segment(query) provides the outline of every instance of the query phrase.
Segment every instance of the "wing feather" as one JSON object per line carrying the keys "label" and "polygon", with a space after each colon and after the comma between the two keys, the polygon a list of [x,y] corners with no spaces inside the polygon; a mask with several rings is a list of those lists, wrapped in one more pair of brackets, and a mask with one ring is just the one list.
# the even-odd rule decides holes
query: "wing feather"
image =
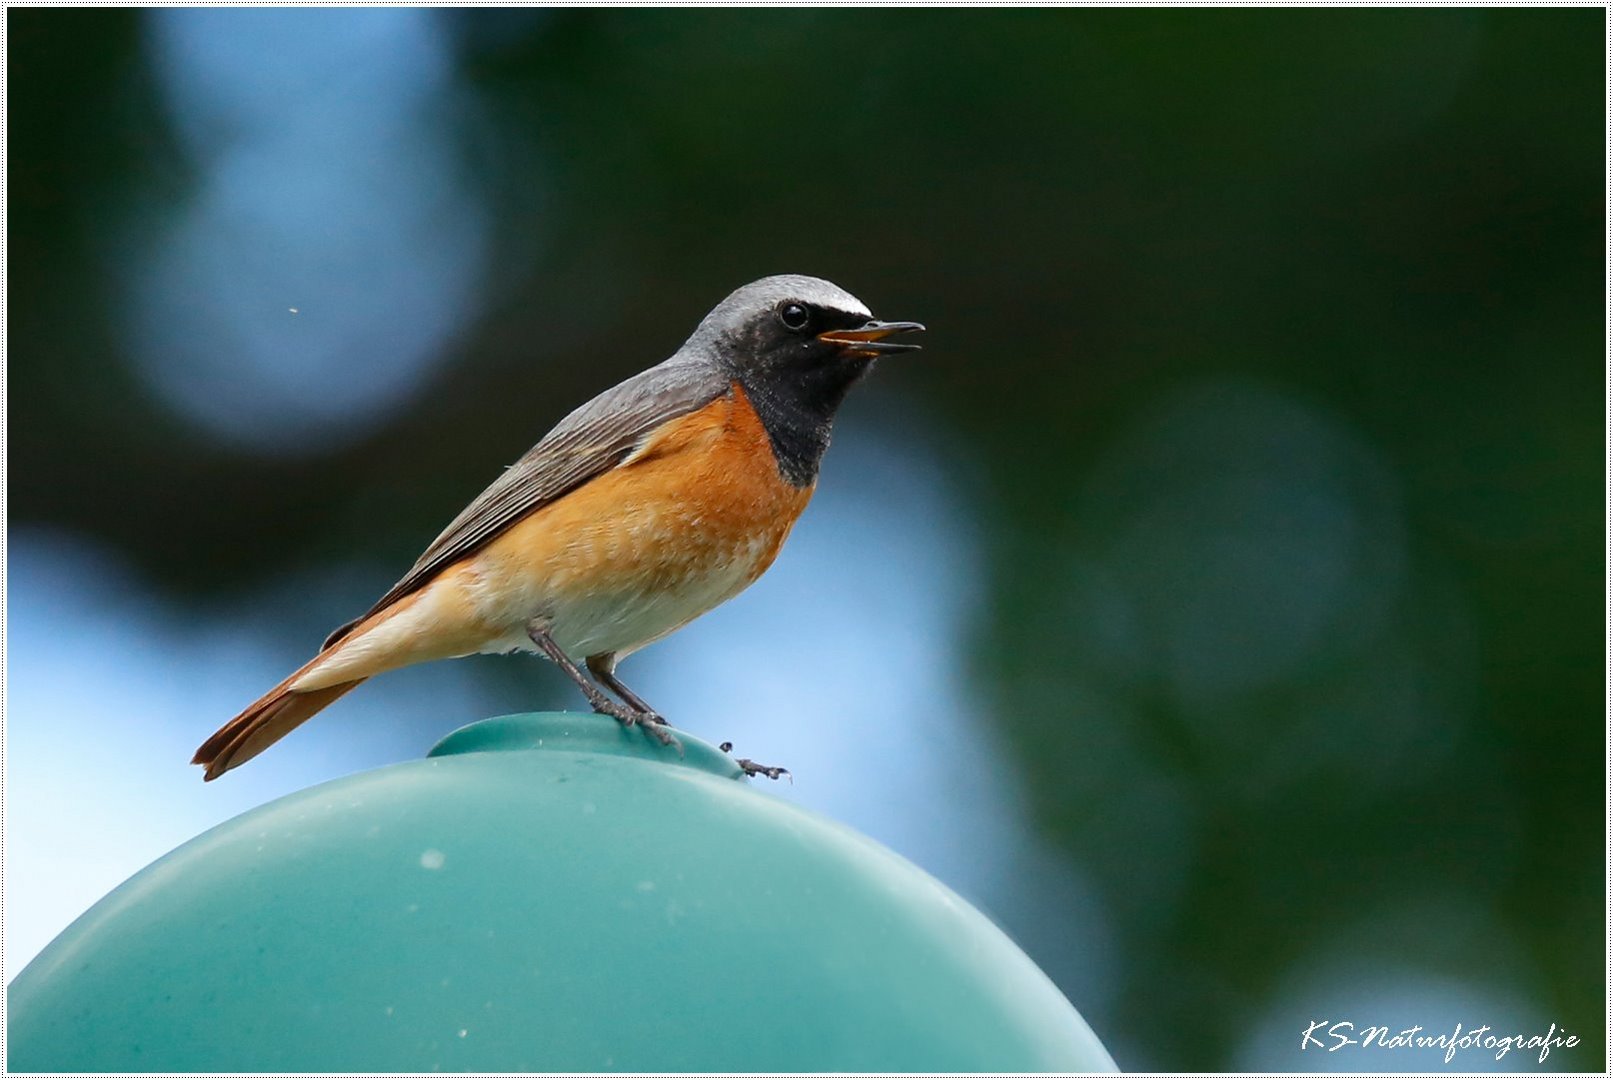
{"label": "wing feather", "polygon": [[560,498],[622,462],[637,449],[645,437],[665,423],[703,407],[728,390],[728,381],[715,365],[680,354],[611,388],[573,412],[474,499],[426,549],[409,571],[363,615],[334,630],[323,646],[327,649],[360,622],[426,584],[444,568],[481,547],[528,514]]}

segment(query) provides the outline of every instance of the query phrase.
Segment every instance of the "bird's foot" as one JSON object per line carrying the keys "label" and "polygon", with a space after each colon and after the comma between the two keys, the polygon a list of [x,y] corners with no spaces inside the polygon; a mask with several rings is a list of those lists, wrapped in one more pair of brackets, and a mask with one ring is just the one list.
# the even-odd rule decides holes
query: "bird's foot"
{"label": "bird's foot", "polygon": [[663,746],[669,746],[675,749],[682,758],[684,751],[681,742],[672,731],[670,727],[654,713],[648,713],[640,717],[637,722],[642,729],[650,736],[655,739]]}
{"label": "bird's foot", "polygon": [[744,758],[735,758],[736,764],[750,777],[761,775],[773,780],[777,780],[783,777],[789,777],[793,781],[793,776],[787,768],[782,767],[761,765]]}
{"label": "bird's foot", "polygon": [[638,726],[649,736],[657,741],[660,745],[674,747],[682,757],[683,747],[680,741],[661,717],[653,711],[641,711],[609,701],[604,701],[595,705],[595,711],[608,715],[615,719],[624,727]]}
{"label": "bird's foot", "polygon": [[[790,777],[793,784],[793,776],[787,768],[782,767],[761,765],[745,758],[736,758],[735,762],[748,778],[760,775],[776,781],[783,777]],[[723,753],[731,753],[733,743],[725,741],[718,747]]]}

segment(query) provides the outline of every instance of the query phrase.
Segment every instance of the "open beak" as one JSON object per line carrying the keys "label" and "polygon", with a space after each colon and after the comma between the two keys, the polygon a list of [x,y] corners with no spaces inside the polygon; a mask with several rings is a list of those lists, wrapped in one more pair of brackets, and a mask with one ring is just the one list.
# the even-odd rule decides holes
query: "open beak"
{"label": "open beak", "polygon": [[832,330],[817,335],[817,341],[840,346],[847,351],[871,356],[916,350],[922,347],[917,344],[885,341],[887,337],[900,333],[926,330],[922,324],[915,322],[884,322],[877,320],[871,320],[860,328]]}

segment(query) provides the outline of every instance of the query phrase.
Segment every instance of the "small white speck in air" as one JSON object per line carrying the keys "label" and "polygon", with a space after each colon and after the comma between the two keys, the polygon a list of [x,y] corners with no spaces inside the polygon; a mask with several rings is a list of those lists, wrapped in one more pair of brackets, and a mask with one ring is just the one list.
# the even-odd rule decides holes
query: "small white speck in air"
{"label": "small white speck in air", "polygon": [[388,1016],[392,1016],[394,1012],[394,1006],[387,1006],[385,1009],[385,1014]]}
{"label": "small white speck in air", "polygon": [[464,1028],[458,1030],[458,1037],[463,1039],[467,1037],[468,1033],[468,1029],[462,1029]]}
{"label": "small white speck in air", "polygon": [[429,870],[440,870],[445,864],[445,854],[437,849],[428,849],[420,855],[420,864],[422,868]]}
{"label": "small white speck in air", "polygon": [[654,881],[644,880],[638,882],[636,887],[639,892],[651,892],[655,890],[656,886]]}
{"label": "small white speck in air", "polygon": [[299,314],[299,309],[294,307],[290,307],[292,308],[288,308],[289,313],[295,314]]}

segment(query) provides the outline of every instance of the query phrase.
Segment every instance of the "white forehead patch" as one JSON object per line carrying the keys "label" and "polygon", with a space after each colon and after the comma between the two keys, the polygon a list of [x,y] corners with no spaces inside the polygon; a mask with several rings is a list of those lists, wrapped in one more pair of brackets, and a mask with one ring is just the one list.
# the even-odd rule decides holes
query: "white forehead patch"
{"label": "white forehead patch", "polygon": [[872,318],[868,307],[856,297],[827,280],[803,275],[776,275],[755,281],[734,291],[707,316],[706,323],[719,325],[740,323],[758,311],[769,309],[784,301],[795,300],[808,304]]}
{"label": "white forehead patch", "polygon": [[793,299],[811,305],[871,317],[871,311],[862,301],[838,286],[824,279],[793,275],[781,275],[760,280],[745,289],[766,286],[773,303]]}
{"label": "white forehead patch", "polygon": [[770,311],[782,302],[792,300],[865,318],[872,318],[869,308],[854,296],[827,280],[803,275],[777,275],[757,280],[737,289],[706,315],[686,342],[680,354],[691,350],[698,355],[704,347],[747,324],[761,313]]}

